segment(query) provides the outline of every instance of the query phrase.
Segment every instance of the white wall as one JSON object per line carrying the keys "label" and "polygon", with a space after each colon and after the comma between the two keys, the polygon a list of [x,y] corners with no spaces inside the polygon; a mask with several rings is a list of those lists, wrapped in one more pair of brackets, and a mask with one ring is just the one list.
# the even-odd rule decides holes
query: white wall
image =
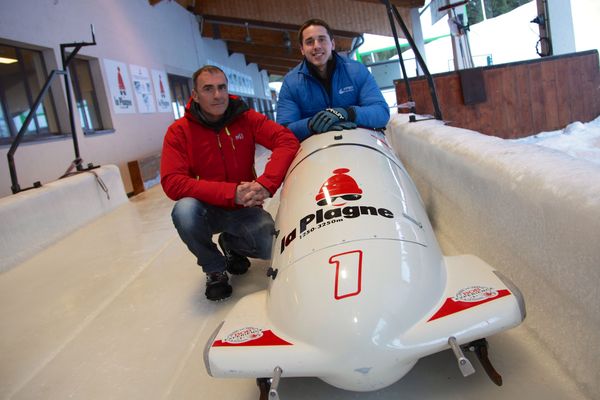
{"label": "white wall", "polygon": [[574,31],[574,22],[571,9],[571,3],[564,0],[548,0],[548,9],[552,43],[553,55],[567,54],[575,52],[576,50]]}
{"label": "white wall", "polygon": [[573,27],[577,52],[582,51],[596,49],[600,52],[600,24],[600,2],[597,0],[571,0],[571,9],[573,16]]}
{"label": "white wall", "polygon": [[[82,48],[79,54],[99,59],[103,78],[105,74],[102,60],[106,58],[129,64],[133,64],[188,77],[209,59],[213,60],[252,77],[256,96],[266,98],[264,72],[258,70],[255,64],[246,65],[243,55],[235,54],[229,57],[224,42],[201,38],[196,18],[174,1],[163,1],[152,7],[147,0],[55,0],[49,1],[29,0],[9,1],[1,0],[0,5],[0,40],[51,50],[54,55],[53,65],[48,70],[61,66],[59,44],[91,40],[90,25],[94,23],[97,45]],[[115,114],[109,105],[114,133],[94,136],[83,136],[78,116],[76,122],[81,156],[86,163],[119,165],[127,192],[132,190],[126,162],[160,151],[165,131],[174,118],[172,113],[128,114]],[[30,187],[34,181],[50,182],[62,175],[74,157],[72,139],[62,139],[44,143],[22,144],[14,156],[21,188]],[[11,183],[6,161],[7,146],[3,146],[0,151],[0,196],[11,195]],[[104,93],[110,92],[104,79]],[[60,94],[59,102],[65,102],[64,94]]]}

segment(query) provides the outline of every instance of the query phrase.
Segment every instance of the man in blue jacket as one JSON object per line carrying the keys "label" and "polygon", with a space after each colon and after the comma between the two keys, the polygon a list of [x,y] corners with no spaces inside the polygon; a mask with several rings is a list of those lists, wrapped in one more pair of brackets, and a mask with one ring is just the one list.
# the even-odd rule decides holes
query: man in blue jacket
{"label": "man in blue jacket", "polygon": [[370,128],[384,128],[390,117],[388,106],[373,77],[364,65],[356,61],[340,56],[334,51],[335,45],[331,30],[327,23],[318,19],[311,19],[304,23],[299,31],[299,39],[302,53],[305,59],[285,76],[279,95],[277,107],[277,122],[289,128],[301,141],[312,135],[333,130],[352,129],[358,126]]}

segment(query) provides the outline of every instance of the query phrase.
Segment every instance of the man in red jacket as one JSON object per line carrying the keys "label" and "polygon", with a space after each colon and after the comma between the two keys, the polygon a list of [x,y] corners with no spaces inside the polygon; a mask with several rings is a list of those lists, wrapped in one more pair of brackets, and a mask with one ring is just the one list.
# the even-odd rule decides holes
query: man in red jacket
{"label": "man in red jacket", "polygon": [[[248,257],[270,259],[274,227],[273,219],[261,206],[265,199],[273,195],[279,187],[299,147],[299,142],[291,131],[249,108],[239,98],[228,94],[226,75],[218,67],[206,65],[193,74],[194,88],[184,116],[173,123],[168,129],[164,139],[161,163],[161,184],[168,197],[176,201],[171,215],[178,233],[207,275],[206,296],[209,300],[221,300],[230,296],[232,292],[227,273],[244,274],[250,265]],[[257,177],[254,168],[255,148],[256,142],[273,152],[263,174]],[[221,252],[212,240],[212,235],[220,233],[218,241]]]}

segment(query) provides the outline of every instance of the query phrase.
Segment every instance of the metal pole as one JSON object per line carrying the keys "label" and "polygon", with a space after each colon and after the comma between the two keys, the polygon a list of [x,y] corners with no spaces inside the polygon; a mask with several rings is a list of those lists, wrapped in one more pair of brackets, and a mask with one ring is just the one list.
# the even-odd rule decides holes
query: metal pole
{"label": "metal pole", "polygon": [[423,58],[418,50],[414,41],[400,14],[395,6],[391,6],[388,0],[382,0],[387,3],[392,10],[406,38],[409,43],[415,54],[415,57],[419,63],[427,79],[429,86],[430,94],[432,99],[434,110],[435,118],[439,120],[443,120],[442,115],[439,105],[434,83],[430,73]]}
{"label": "metal pole", "polygon": [[413,114],[409,116],[409,121],[414,122],[415,118],[414,114],[416,114],[412,93],[405,67],[403,60],[402,53],[398,39],[398,35],[397,33],[389,0],[383,0],[386,4],[387,12],[396,47],[404,81],[408,99],[408,103],[410,104],[410,113]]}
{"label": "metal pole", "polygon": [[53,70],[47,79],[43,87],[33,104],[21,128],[12,143],[7,155],[12,186],[10,187],[14,195],[22,190],[19,185],[14,160],[14,155],[35,113],[56,75],[66,74],[66,71],[57,70]]}
{"label": "metal pole", "polygon": [[69,73],[68,67],[72,60],[81,48],[83,44],[75,44],[74,50],[67,59],[65,49],[68,47],[72,47],[73,44],[61,44],[60,46],[63,69],[66,73],[64,78],[67,103],[69,115],[70,128],[71,130],[77,170],[81,170],[81,161],[77,135],[76,132],[73,107],[70,86]]}
{"label": "metal pole", "polygon": [[[82,162],[79,149],[78,140],[75,127],[75,121],[69,78],[68,69],[71,62],[83,46],[91,46],[96,45],[96,43],[93,24],[90,26],[92,38],[92,42],[68,43],[64,43],[60,45],[61,53],[61,57],[63,65],[63,70],[67,72],[65,75],[65,89],[69,114],[69,119],[73,142],[75,157],[74,163],[78,171],[83,171]],[[70,47],[74,48],[67,58],[65,49]]]}

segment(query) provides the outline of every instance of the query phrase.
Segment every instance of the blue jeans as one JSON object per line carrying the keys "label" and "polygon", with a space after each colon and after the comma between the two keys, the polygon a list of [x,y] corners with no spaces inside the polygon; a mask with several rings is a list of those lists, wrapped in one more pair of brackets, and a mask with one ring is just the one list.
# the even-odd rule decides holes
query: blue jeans
{"label": "blue jeans", "polygon": [[212,239],[213,234],[221,233],[228,248],[243,256],[254,258],[269,259],[271,255],[272,242],[274,234],[274,222],[270,214],[261,208],[257,207],[234,209],[225,209],[204,203],[194,198],[183,198],[176,202],[171,214],[175,226],[181,238],[188,248],[197,258],[197,262],[203,269],[205,273],[220,271],[226,271],[225,258]]}

